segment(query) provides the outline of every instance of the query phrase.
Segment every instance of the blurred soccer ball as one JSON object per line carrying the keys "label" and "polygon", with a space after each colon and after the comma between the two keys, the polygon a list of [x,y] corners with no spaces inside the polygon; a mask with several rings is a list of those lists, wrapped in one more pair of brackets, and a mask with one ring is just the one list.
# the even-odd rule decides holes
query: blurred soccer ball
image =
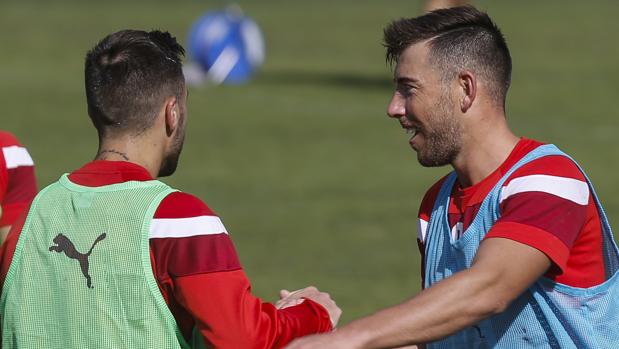
{"label": "blurred soccer ball", "polygon": [[190,56],[205,72],[205,76],[200,77],[198,72],[190,64],[186,72],[188,83],[196,83],[205,78],[216,84],[222,83],[237,84],[245,82],[250,79],[255,71],[264,61],[265,53],[264,38],[260,29],[254,21],[243,15],[238,6],[224,11],[207,12],[193,24],[188,37],[188,52]]}

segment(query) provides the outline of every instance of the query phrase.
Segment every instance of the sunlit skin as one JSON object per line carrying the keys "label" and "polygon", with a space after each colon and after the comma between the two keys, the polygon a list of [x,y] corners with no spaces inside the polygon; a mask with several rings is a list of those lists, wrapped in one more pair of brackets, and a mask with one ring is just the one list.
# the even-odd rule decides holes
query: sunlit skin
{"label": "sunlit skin", "polygon": [[[481,320],[504,311],[510,303],[546,272],[551,264],[549,258],[542,252],[530,246],[502,238],[491,238],[483,241],[470,268],[459,272],[437,283],[399,304],[354,321],[330,334],[304,337],[292,343],[287,349],[423,348],[423,344],[415,347],[415,343],[426,343],[438,340],[477,323]],[[463,70],[455,74],[452,79],[441,81],[438,68],[434,67],[428,59],[429,48],[426,41],[411,45],[400,55],[395,72],[396,90],[388,107],[389,116],[398,120],[405,129],[417,128],[421,130],[409,141],[422,163],[431,158],[436,163],[447,161],[456,171],[460,184],[465,187],[478,183],[500,166],[518,142],[518,138],[508,129],[503,106],[490,97],[487,85],[473,71]]]}
{"label": "sunlit skin", "polygon": [[[420,132],[409,141],[421,161],[423,157],[441,157],[432,153],[439,151],[446,161],[437,165],[451,164],[458,174],[458,179],[464,187],[477,183],[495,170],[505,159],[519,140],[508,127],[503,107],[490,98],[487,85],[472,72],[464,70],[449,81],[441,81],[441,71],[429,60],[429,46],[427,41],[412,45],[401,54],[397,63],[394,76],[396,89],[387,110],[388,116],[398,119],[403,128],[419,127]],[[443,137],[443,140],[433,141],[432,137]],[[430,144],[432,152],[427,149]]]}
{"label": "sunlit skin", "polygon": [[181,152],[184,139],[187,114],[186,112],[187,94],[186,89],[180,99],[172,95],[163,101],[158,114],[151,127],[137,136],[130,133],[118,135],[110,135],[101,139],[96,159],[103,160],[130,161],[145,168],[153,178],[171,175],[176,168],[177,162]]}
{"label": "sunlit skin", "polygon": [[435,70],[426,55],[427,47],[415,45],[408,49],[400,58],[396,67],[394,76],[395,90],[387,111],[388,115],[398,120],[404,129],[413,134],[410,140],[410,144],[417,152],[419,162],[425,166],[443,166],[451,163],[459,153],[461,146],[462,128],[460,119],[456,117],[457,113],[457,105],[454,101],[454,90],[442,85],[440,73]]}
{"label": "sunlit skin", "polygon": [[[184,93],[181,96],[180,100],[177,102],[177,106],[179,115],[178,125],[178,129],[173,136],[173,140],[163,161],[158,174],[158,177],[163,177],[171,175],[175,172],[183,146],[185,138],[185,132],[187,120],[187,109],[188,91],[185,87]],[[171,130],[167,127],[166,133],[170,134]],[[168,106],[166,103],[166,109]]]}

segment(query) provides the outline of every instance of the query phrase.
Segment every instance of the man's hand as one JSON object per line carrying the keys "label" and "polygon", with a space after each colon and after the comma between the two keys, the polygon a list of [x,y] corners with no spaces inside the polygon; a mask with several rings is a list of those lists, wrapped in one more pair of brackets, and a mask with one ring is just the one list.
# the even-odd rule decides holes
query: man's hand
{"label": "man's hand", "polygon": [[302,290],[299,290],[292,292],[285,289],[281,289],[279,294],[281,299],[277,301],[275,305],[277,309],[283,309],[301,304],[304,300],[305,299],[295,297],[296,292],[300,291]]}
{"label": "man's hand", "polygon": [[302,303],[304,299],[309,299],[323,306],[329,314],[333,327],[337,325],[342,312],[341,310],[331,298],[329,294],[324,292],[319,291],[315,286],[311,286],[306,288],[291,292],[287,290],[281,290],[280,295],[281,299],[275,304],[278,309],[282,309]]}

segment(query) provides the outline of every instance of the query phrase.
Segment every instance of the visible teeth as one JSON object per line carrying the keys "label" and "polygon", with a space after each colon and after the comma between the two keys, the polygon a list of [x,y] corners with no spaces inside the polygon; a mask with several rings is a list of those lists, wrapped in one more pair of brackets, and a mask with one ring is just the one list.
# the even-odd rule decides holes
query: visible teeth
{"label": "visible teeth", "polygon": [[414,134],[414,135],[419,131],[415,128],[408,128],[407,130],[406,128],[406,133],[409,134]]}

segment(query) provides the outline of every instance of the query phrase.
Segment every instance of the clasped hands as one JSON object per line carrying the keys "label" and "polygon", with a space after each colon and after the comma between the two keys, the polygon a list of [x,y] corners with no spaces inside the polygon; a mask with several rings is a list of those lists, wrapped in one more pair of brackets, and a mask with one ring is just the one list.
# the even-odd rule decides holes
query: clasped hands
{"label": "clasped hands", "polygon": [[282,290],[280,292],[280,300],[276,302],[275,306],[279,309],[282,309],[300,304],[306,299],[309,299],[319,304],[325,308],[329,315],[333,328],[335,328],[341,315],[342,311],[331,298],[329,294],[325,292],[322,292],[313,286],[311,286],[294,291]]}
{"label": "clasped hands", "polygon": [[[294,291],[280,290],[280,300],[275,304],[278,309],[282,309],[300,304],[307,298],[323,306],[328,311],[333,328],[335,328],[341,315],[342,311],[331,298],[329,294],[324,292],[319,291],[316,287],[311,286],[306,288]],[[328,334],[320,334],[307,336],[298,339],[289,344],[285,349],[323,349],[334,348],[341,349],[356,349],[348,339],[342,338],[336,335],[340,332],[332,332]]]}

